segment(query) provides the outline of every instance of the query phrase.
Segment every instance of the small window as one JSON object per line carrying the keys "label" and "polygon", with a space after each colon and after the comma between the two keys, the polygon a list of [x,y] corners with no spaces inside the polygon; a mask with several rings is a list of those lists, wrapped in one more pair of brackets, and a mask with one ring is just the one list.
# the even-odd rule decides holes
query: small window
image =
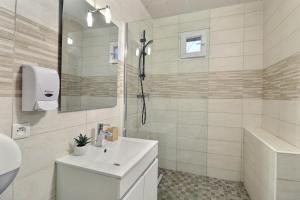
{"label": "small window", "polygon": [[180,52],[181,58],[203,57],[207,56],[206,55],[207,47],[207,30],[201,30],[203,31],[198,31],[181,33],[181,39],[180,43],[181,45]]}

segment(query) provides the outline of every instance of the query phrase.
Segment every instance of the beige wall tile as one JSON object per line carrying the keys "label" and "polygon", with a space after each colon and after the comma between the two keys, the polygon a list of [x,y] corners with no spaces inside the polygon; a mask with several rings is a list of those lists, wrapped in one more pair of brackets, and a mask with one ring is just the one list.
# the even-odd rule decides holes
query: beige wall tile
{"label": "beige wall tile", "polygon": [[211,19],[211,21],[210,25],[211,31],[225,30],[228,29],[235,29],[242,28],[244,24],[244,20],[243,15],[235,15],[231,16],[223,17]]}
{"label": "beige wall tile", "polygon": [[300,166],[300,155],[294,154],[295,155],[289,154],[279,153],[277,159],[277,178],[280,179],[294,181],[299,181],[300,179],[300,170],[299,172]]}
{"label": "beige wall tile", "polygon": [[176,161],[176,157],[177,149],[175,147],[171,147],[167,146],[159,145],[158,157],[164,159],[166,159],[172,161]]}
{"label": "beige wall tile", "polygon": [[259,41],[249,41],[244,43],[244,55],[253,55],[262,54],[263,52],[263,47],[262,40],[257,40]]}
{"label": "beige wall tile", "polygon": [[262,114],[263,101],[260,99],[243,99],[243,113],[246,114]]}
{"label": "beige wall tile", "polygon": [[236,171],[223,169],[215,168],[213,168],[211,167],[207,169],[207,175],[210,177],[214,177],[216,178],[229,180],[234,181],[241,181],[241,177],[240,172]]}
{"label": "beige wall tile", "polygon": [[245,27],[255,26],[263,24],[263,12],[253,12],[251,13],[246,13],[245,18]]}
{"label": "beige wall tile", "polygon": [[178,126],[177,124],[177,137],[193,138],[204,139],[204,140],[207,139],[207,128],[208,130],[207,126],[195,125],[183,125],[179,124]]}
{"label": "beige wall tile", "polygon": [[168,98],[156,97],[152,97],[150,101],[150,110],[176,110],[177,108],[178,100],[180,99],[172,98]]}
{"label": "beige wall tile", "polygon": [[278,128],[277,135],[278,137],[291,144],[298,147],[299,149],[300,145],[300,136],[299,132],[300,130],[300,126],[296,124],[283,121],[278,120],[278,124],[276,127]]}
{"label": "beige wall tile", "polygon": [[219,44],[230,43],[234,43],[243,42],[243,29],[235,29],[231,30],[215,31],[214,31],[210,33],[210,42],[212,45]]}
{"label": "beige wall tile", "polygon": [[241,171],[241,158],[239,157],[227,156],[215,154],[211,154],[209,153],[207,158],[208,168],[218,168],[230,170],[237,171],[237,172]]}
{"label": "beige wall tile", "polygon": [[254,2],[250,2],[245,4],[245,12],[247,13],[259,11],[263,11],[263,1],[258,1]]}
{"label": "beige wall tile", "polygon": [[263,54],[258,54],[260,55],[250,55],[244,56],[244,69],[247,70],[252,70],[263,69]]}
{"label": "beige wall tile", "polygon": [[207,140],[205,139],[185,138],[187,137],[177,137],[177,148],[181,150],[196,151],[202,152],[206,152],[207,150]]}
{"label": "beige wall tile", "polygon": [[45,112],[22,112],[21,109],[21,98],[14,98],[13,101],[14,101],[13,114],[13,123],[29,123],[31,127],[31,133],[32,135],[36,135],[47,132],[75,126],[84,124],[86,120],[86,114],[84,111],[80,112],[74,112],[62,113],[57,111]]}
{"label": "beige wall tile", "polygon": [[243,117],[243,127],[261,127],[262,121],[262,117],[261,115],[253,114],[244,114]]}
{"label": "beige wall tile", "polygon": [[187,172],[200,175],[205,176],[207,175],[207,170],[205,165],[198,165],[187,163],[181,162],[177,162],[177,170],[185,172]]}
{"label": "beige wall tile", "polygon": [[73,142],[73,138],[81,133],[85,133],[85,125],[81,126],[78,126],[70,128],[65,128],[57,131],[49,132],[30,137],[30,138],[19,140],[17,141],[20,148],[22,152],[22,164],[20,172],[18,175],[19,178],[23,178],[31,174],[50,166],[54,163],[57,158],[67,155],[71,149],[70,146]]}
{"label": "beige wall tile", "polygon": [[265,115],[263,115],[262,120],[262,128],[266,130],[275,135],[278,135],[279,130],[279,126],[280,120],[278,119],[273,118]]}
{"label": "beige wall tile", "polygon": [[236,5],[224,7],[213,9],[211,11],[211,18],[214,18],[228,16],[232,15],[243,14],[245,10],[243,9],[245,9],[245,5],[243,4],[239,4],[237,5]]}
{"label": "beige wall tile", "polygon": [[156,27],[160,27],[162,26],[171,25],[178,24],[178,16],[170,16],[172,17],[167,17],[163,18],[155,19],[153,24],[155,28]]}
{"label": "beige wall tile", "polygon": [[17,13],[40,24],[46,25],[48,27],[56,31],[58,31],[58,17],[59,3],[58,1],[54,1],[28,0],[19,0],[17,3]]}
{"label": "beige wall tile", "polygon": [[181,32],[196,31],[198,30],[205,29],[209,28],[209,24],[210,24],[209,18],[200,20],[196,21],[188,22],[181,23],[178,25],[180,33]]}
{"label": "beige wall tile", "polygon": [[191,125],[206,125],[207,123],[207,113],[205,112],[187,112],[181,111],[179,112],[178,113],[178,124]]}
{"label": "beige wall tile", "polygon": [[197,165],[206,165],[206,153],[193,151],[181,150],[177,150],[177,161],[180,162],[192,164]]}
{"label": "beige wall tile", "polygon": [[176,161],[167,160],[162,158],[160,159],[159,160],[159,167],[172,170],[176,170]]}
{"label": "beige wall tile", "polygon": [[210,16],[210,11],[208,10],[202,10],[204,11],[192,12],[194,13],[183,14],[178,16],[178,22],[180,23],[184,23],[188,22],[197,21],[205,19],[208,19]]}
{"label": "beige wall tile", "polygon": [[0,7],[2,7],[9,10],[14,12],[15,10],[15,1],[11,0],[2,0],[0,3]]}
{"label": "beige wall tile", "polygon": [[263,38],[263,29],[262,25],[260,26],[256,26],[245,28],[245,33],[244,37],[245,41],[260,40],[264,39]]}
{"label": "beige wall tile", "polygon": [[34,200],[49,199],[53,199],[55,194],[55,173],[54,166],[52,163],[52,165],[48,167],[41,170],[37,171],[30,175],[16,180],[13,190],[14,192],[14,199],[21,200],[27,200],[29,199]]}
{"label": "beige wall tile", "polygon": [[279,119],[287,122],[292,123],[299,125],[300,125],[300,101],[289,101],[281,100],[279,106]]}
{"label": "beige wall tile", "polygon": [[153,37],[154,39],[165,38],[178,36],[178,25],[176,24],[174,25],[168,25],[160,27],[154,27],[153,32]]}
{"label": "beige wall tile", "polygon": [[279,200],[283,200],[287,199],[294,200],[298,199],[300,195],[299,186],[300,188],[300,183],[295,181],[279,180],[277,186],[278,193],[277,194],[277,199]]}
{"label": "beige wall tile", "polygon": [[209,140],[208,143],[208,153],[222,155],[233,156],[237,157],[241,156],[241,144],[237,142],[233,142],[213,140]]}
{"label": "beige wall tile", "polygon": [[208,59],[204,58],[193,58],[195,59],[183,60],[185,59],[179,60],[178,61],[178,73],[189,73],[204,72],[208,72],[209,64],[209,63]]}
{"label": "beige wall tile", "polygon": [[233,57],[242,56],[243,52],[243,44],[241,43],[232,43],[230,44],[212,45],[210,47],[210,57],[212,58],[216,58]]}
{"label": "beige wall tile", "polygon": [[208,102],[208,112],[213,113],[230,113],[241,114],[242,112],[242,105],[243,101],[240,99],[209,99]]}
{"label": "beige wall tile", "polygon": [[1,118],[0,123],[0,131],[3,135],[4,134],[8,136],[11,136],[12,118],[12,98],[10,97],[0,97],[0,108],[1,112],[0,117]]}
{"label": "beige wall tile", "polygon": [[177,37],[171,37],[159,39],[156,39],[152,46],[154,51],[159,50],[177,49],[178,49],[179,41],[178,35]]}
{"label": "beige wall tile", "polygon": [[215,140],[230,141],[240,143],[242,140],[242,128],[235,128],[216,126],[209,126],[208,129],[208,139],[211,140]]}
{"label": "beige wall tile", "polygon": [[194,112],[196,111],[205,112],[207,111],[208,101],[207,99],[178,99],[177,102],[178,110],[181,111],[189,111]]}
{"label": "beige wall tile", "polygon": [[211,126],[220,126],[231,127],[235,127],[237,128],[242,127],[242,115],[240,114],[221,113],[220,113],[208,113],[208,125]]}
{"label": "beige wall tile", "polygon": [[233,57],[215,58],[210,58],[209,70],[210,72],[219,71],[238,71],[243,69],[243,57],[241,56],[236,56],[238,57]]}

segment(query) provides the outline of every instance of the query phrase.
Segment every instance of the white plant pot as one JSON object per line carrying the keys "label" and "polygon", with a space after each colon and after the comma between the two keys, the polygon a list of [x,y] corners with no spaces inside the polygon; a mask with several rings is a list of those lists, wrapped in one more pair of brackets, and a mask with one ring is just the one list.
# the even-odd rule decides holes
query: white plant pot
{"label": "white plant pot", "polygon": [[75,145],[74,148],[73,155],[77,156],[81,156],[85,154],[87,150],[87,146],[79,147]]}

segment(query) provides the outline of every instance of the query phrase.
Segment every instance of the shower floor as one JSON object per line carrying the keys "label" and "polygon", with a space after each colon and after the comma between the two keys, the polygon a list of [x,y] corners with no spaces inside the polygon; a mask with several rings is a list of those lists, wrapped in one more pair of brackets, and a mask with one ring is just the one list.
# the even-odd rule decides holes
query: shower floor
{"label": "shower floor", "polygon": [[158,190],[158,200],[250,200],[250,199],[246,190],[241,182],[236,182],[207,177],[184,172],[170,170],[164,169],[159,169],[159,172],[163,174],[163,177],[159,185]]}

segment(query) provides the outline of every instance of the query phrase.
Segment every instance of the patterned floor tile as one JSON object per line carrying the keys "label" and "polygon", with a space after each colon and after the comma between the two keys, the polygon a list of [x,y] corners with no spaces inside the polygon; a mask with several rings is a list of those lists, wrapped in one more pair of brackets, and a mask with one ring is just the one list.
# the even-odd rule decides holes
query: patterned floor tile
{"label": "patterned floor tile", "polygon": [[159,185],[158,200],[250,200],[246,190],[241,182],[235,182],[213,178],[202,176],[197,175],[189,173],[171,170],[164,169],[160,169],[160,174],[163,174],[163,177]]}

